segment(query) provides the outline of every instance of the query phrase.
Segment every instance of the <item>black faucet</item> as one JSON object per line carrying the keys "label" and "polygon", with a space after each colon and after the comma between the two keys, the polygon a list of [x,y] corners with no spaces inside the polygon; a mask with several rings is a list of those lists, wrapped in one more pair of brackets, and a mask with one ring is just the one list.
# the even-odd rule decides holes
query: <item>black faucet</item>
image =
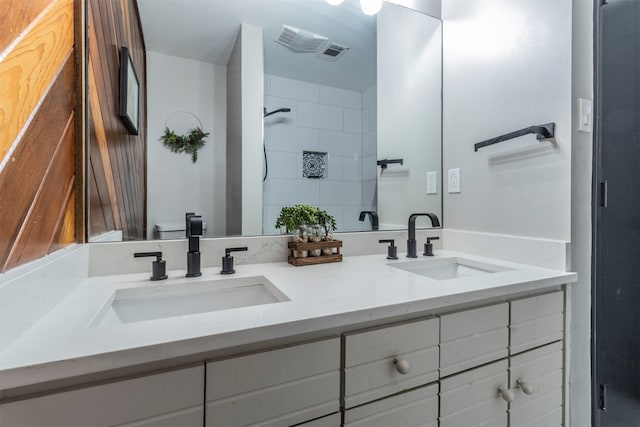
{"label": "black faucet", "polygon": [[186,277],[197,277],[202,275],[201,270],[201,255],[199,249],[199,236],[203,235],[202,217],[191,212],[185,214],[186,220],[186,236],[188,240],[187,265],[187,272]]}
{"label": "black faucet", "polygon": [[408,232],[409,236],[407,242],[407,257],[412,258],[417,258],[417,254],[415,234],[416,229],[415,224],[416,218],[419,216],[427,216],[431,221],[433,227],[439,227],[440,225],[439,221],[436,215],[432,213],[414,213],[409,216],[408,225]]}
{"label": "black faucet", "polygon": [[370,217],[370,221],[372,226],[372,230],[378,230],[379,228],[379,222],[377,213],[374,211],[361,211],[359,215],[359,221],[364,221],[367,215],[371,216]]}
{"label": "black faucet", "polygon": [[222,267],[221,274],[235,274],[234,265],[234,258],[230,254],[237,251],[246,251],[249,249],[246,247],[236,247],[232,248],[225,248],[225,255],[222,259]]}

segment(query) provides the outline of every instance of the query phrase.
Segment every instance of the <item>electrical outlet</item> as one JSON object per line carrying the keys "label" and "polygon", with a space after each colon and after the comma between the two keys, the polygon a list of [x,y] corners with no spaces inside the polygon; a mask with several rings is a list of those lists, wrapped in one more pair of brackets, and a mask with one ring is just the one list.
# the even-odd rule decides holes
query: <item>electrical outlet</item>
{"label": "electrical outlet", "polygon": [[431,172],[427,172],[426,181],[426,189],[427,194],[437,194],[438,192],[438,181],[437,176],[438,176],[436,171],[429,171]]}
{"label": "electrical outlet", "polygon": [[460,186],[460,168],[454,169],[448,169],[448,193],[461,193]]}

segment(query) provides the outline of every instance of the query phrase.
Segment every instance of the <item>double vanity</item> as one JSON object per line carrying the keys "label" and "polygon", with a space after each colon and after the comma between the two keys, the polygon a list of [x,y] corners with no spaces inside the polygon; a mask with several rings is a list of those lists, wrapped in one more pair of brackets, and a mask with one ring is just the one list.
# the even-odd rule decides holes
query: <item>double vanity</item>
{"label": "double vanity", "polygon": [[89,277],[0,354],[0,385],[5,396],[0,405],[0,420],[3,425],[131,425],[202,426],[271,425],[275,426],[414,425],[412,419],[429,426],[492,425],[560,424],[564,421],[565,359],[565,286],[577,279],[574,274],[447,251],[436,251],[433,257],[386,259],[384,255],[346,256],[344,262],[296,268],[284,262],[236,265],[236,275],[221,275],[219,267],[202,268],[202,277],[186,278],[184,270],[169,270],[167,281],[151,282],[147,273]]}

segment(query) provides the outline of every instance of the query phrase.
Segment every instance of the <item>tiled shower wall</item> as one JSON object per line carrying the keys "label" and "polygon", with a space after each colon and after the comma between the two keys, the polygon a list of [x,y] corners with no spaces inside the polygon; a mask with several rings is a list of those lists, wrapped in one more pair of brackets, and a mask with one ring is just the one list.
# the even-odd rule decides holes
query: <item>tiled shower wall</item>
{"label": "tiled shower wall", "polygon": [[[375,206],[376,180],[376,90],[374,85],[363,92],[352,91],[295,80],[272,75],[265,75],[265,107],[270,111],[281,108],[291,108],[291,112],[274,114],[264,120],[264,135],[268,165],[268,174],[264,186],[263,232],[267,234],[278,233],[274,225],[282,207],[302,203],[320,207],[335,217],[339,231],[370,230],[368,218],[364,223],[357,220],[361,210],[373,210]],[[303,177],[302,161],[303,151],[327,152],[327,169],[325,178],[317,179]]]}

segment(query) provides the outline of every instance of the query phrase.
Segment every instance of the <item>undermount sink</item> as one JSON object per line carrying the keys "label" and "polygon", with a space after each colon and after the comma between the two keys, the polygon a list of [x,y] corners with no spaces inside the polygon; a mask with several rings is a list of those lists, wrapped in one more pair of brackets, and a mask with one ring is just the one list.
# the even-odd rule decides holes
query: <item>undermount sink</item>
{"label": "undermount sink", "polygon": [[405,271],[432,279],[441,281],[473,276],[476,276],[510,270],[509,268],[482,262],[454,257],[455,258],[433,259],[392,264],[388,265]]}
{"label": "undermount sink", "polygon": [[95,327],[110,325],[115,325],[216,311],[282,302],[290,300],[277,287],[263,276],[257,276],[192,282],[181,279],[179,283],[172,284],[168,283],[148,286],[117,289],[109,300],[100,311],[90,326]]}

